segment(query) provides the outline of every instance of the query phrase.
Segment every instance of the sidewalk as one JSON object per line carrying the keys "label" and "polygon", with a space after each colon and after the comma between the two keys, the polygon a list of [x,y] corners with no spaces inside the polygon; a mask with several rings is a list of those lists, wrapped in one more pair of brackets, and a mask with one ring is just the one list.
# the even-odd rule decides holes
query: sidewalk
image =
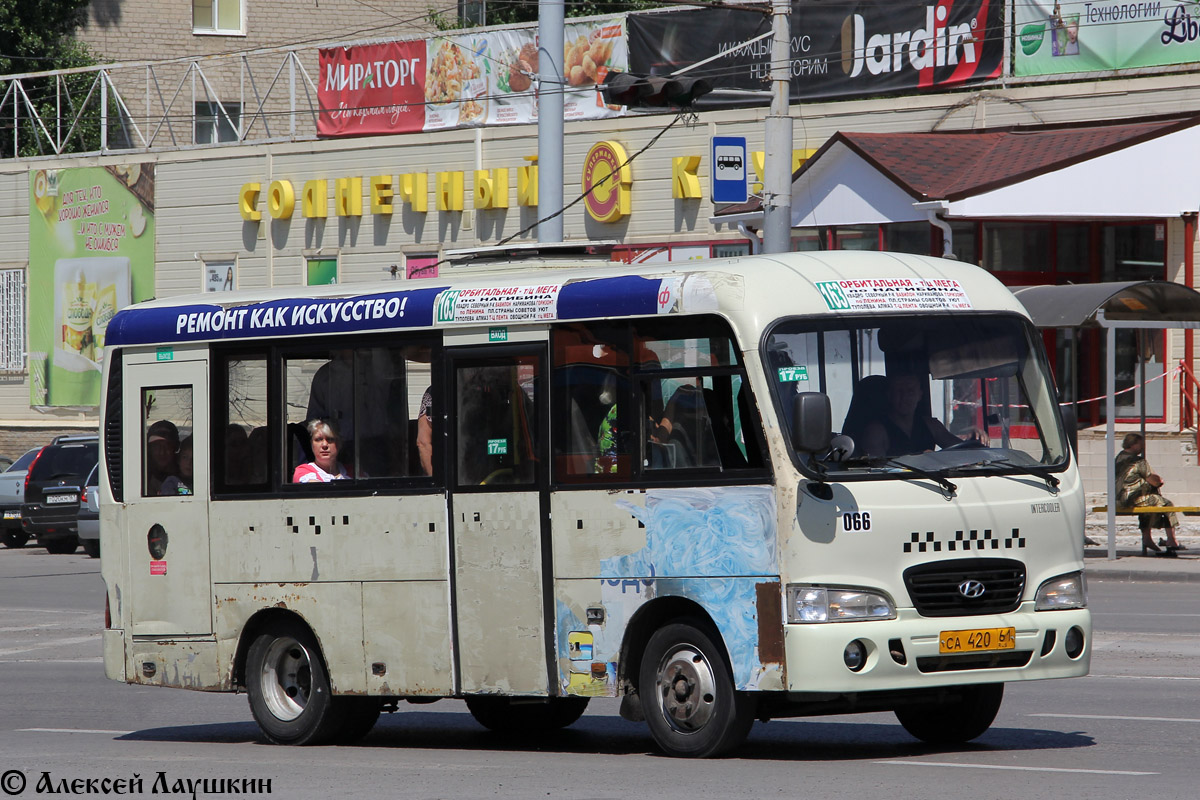
{"label": "sidewalk", "polygon": [[[1189,549],[1180,551],[1177,557],[1141,556],[1141,537],[1134,520],[1117,519],[1116,560],[1108,560],[1106,519],[1104,515],[1088,513],[1085,533],[1094,544],[1085,545],[1085,569],[1089,580],[1147,581],[1154,582],[1194,582],[1200,584],[1200,518],[1183,518],[1176,532],[1177,541]],[[1155,540],[1162,538],[1163,531],[1155,530]]]}

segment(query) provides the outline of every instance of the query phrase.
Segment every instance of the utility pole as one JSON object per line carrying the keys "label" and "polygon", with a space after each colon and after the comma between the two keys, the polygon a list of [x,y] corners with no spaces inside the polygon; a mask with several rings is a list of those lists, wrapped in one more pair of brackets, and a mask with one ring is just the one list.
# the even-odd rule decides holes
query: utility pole
{"label": "utility pole", "polygon": [[[564,93],[565,83],[563,75],[565,7],[564,0],[538,0],[539,18],[538,30],[539,42],[538,95],[537,103],[538,121],[538,213],[541,218],[563,208]],[[564,237],[563,215],[552,218],[537,225],[537,239],[539,243],[562,242]]]}
{"label": "utility pole", "polygon": [[784,253],[790,251],[791,211],[791,188],[793,136],[793,122],[789,114],[790,96],[791,35],[790,22],[791,0],[772,0],[772,24],[773,34],[770,71],[772,96],[769,113],[766,119],[763,194],[763,253]]}

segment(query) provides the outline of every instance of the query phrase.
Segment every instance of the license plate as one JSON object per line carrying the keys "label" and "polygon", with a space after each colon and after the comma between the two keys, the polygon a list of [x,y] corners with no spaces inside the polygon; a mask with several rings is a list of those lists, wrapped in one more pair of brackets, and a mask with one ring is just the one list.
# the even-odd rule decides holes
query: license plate
{"label": "license plate", "polygon": [[73,494],[62,494],[58,495],[48,495],[45,499],[46,504],[63,504],[77,501],[77,495]]}
{"label": "license plate", "polygon": [[939,633],[939,653],[945,654],[1015,649],[1015,627],[1002,628],[978,629],[943,631]]}
{"label": "license plate", "polygon": [[19,510],[4,510],[3,520],[7,520],[20,519],[21,514]]}

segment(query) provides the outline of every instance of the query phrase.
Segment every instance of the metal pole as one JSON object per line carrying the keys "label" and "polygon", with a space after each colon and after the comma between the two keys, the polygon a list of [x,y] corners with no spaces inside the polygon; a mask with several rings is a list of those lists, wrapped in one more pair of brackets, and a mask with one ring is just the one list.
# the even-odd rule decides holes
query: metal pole
{"label": "metal pole", "polygon": [[1107,512],[1108,551],[1107,556],[1109,560],[1116,560],[1116,502],[1115,445],[1115,417],[1116,411],[1115,392],[1116,344],[1116,327],[1107,327],[1102,310],[1097,313],[1097,319],[1101,325],[1106,327],[1106,371],[1106,444]]}
{"label": "metal pole", "polygon": [[763,253],[784,253],[790,251],[791,211],[791,163],[793,124],[789,113],[790,97],[791,33],[789,16],[791,9],[791,0],[772,0],[772,20],[773,36],[771,54],[771,68],[772,100],[765,127],[765,150],[763,192],[764,225]]}
{"label": "metal pole", "polygon": [[[538,0],[539,65],[537,110],[538,114],[538,214],[542,218],[563,208],[563,113],[563,94],[565,83],[562,73],[562,63],[564,55],[564,25],[565,9],[564,0]],[[537,240],[541,243],[562,242],[564,237],[563,216],[559,215],[537,225]]]}

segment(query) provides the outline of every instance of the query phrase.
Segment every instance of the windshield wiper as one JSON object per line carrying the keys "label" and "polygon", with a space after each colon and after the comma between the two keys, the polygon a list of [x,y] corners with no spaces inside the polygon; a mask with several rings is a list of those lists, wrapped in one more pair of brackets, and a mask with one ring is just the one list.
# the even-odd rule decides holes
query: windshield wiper
{"label": "windshield wiper", "polygon": [[979,463],[971,466],[988,465],[998,465],[1010,468],[1022,473],[1045,480],[1048,486],[1052,490],[1057,490],[1061,482],[1058,478],[1047,471],[1049,467],[1036,467],[1029,465],[1019,464],[1006,459],[995,459]]}
{"label": "windshield wiper", "polygon": [[870,465],[881,465],[898,467],[935,482],[943,488],[949,497],[957,493],[957,485],[950,481],[944,476],[913,466],[898,459],[885,457],[883,458],[869,458],[863,459]]}

